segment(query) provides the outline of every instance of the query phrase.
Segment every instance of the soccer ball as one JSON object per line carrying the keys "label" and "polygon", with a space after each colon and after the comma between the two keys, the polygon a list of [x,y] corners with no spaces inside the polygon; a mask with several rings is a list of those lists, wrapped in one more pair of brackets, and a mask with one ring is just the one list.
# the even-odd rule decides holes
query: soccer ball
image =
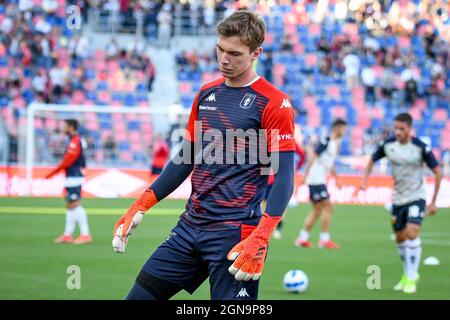
{"label": "soccer ball", "polygon": [[305,292],[308,286],[308,278],[306,274],[302,271],[300,270],[291,270],[285,274],[283,281],[284,288],[289,292],[294,293],[300,293]]}

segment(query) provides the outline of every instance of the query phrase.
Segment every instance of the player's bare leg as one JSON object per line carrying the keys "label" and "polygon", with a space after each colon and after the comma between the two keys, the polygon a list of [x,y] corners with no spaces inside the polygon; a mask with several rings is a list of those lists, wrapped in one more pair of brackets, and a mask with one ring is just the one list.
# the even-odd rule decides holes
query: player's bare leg
{"label": "player's bare leg", "polygon": [[308,248],[313,246],[313,245],[309,240],[310,231],[321,214],[322,210],[322,202],[316,202],[318,203],[313,203],[313,207],[311,212],[305,218],[303,226],[295,242],[295,245],[299,247],[306,247]]}
{"label": "player's bare leg", "polygon": [[333,207],[331,201],[327,199],[328,200],[323,200],[322,207],[323,207],[322,211],[321,220],[321,230],[319,242],[319,248],[336,249],[340,247],[340,245],[338,244],[333,242],[330,237],[329,228],[333,212]]}

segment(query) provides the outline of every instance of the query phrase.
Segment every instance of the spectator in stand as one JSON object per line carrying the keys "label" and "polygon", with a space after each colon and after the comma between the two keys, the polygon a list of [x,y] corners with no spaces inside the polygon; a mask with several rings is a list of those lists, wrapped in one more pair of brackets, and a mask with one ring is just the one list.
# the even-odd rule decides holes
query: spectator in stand
{"label": "spectator in stand", "polygon": [[170,42],[172,35],[172,22],[173,18],[171,10],[171,6],[169,3],[165,3],[162,7],[161,11],[159,12],[157,17],[158,25],[158,43],[159,47],[166,48],[170,48]]}
{"label": "spectator in stand", "polygon": [[361,80],[365,90],[365,102],[371,106],[374,106],[376,99],[375,84],[376,86],[376,75],[374,70],[372,66],[368,66],[364,67],[361,73]]}
{"label": "spectator in stand", "polygon": [[155,67],[150,58],[147,55],[145,64],[146,72],[148,79],[147,85],[147,89],[149,93],[153,91],[153,84],[156,74],[156,72]]}
{"label": "spectator in stand", "polygon": [[281,42],[281,51],[288,52],[292,52],[293,48],[293,46],[290,35],[286,34],[283,38]]}
{"label": "spectator in stand", "polygon": [[343,60],[343,64],[345,68],[345,77],[347,86],[349,89],[353,89],[358,83],[359,74],[360,66],[360,61],[359,57],[355,54],[355,51],[351,51],[346,55],[345,56]]}
{"label": "spectator in stand", "polygon": [[92,136],[88,136],[86,139],[86,156],[88,160],[94,160],[95,158],[95,153],[97,149],[96,143],[94,138]]}
{"label": "spectator in stand", "polygon": [[413,106],[418,96],[418,92],[417,83],[418,78],[415,74],[414,71],[411,66],[410,66],[402,72],[401,77],[401,78],[404,83],[404,104],[410,107]]}
{"label": "spectator in stand", "polygon": [[112,37],[108,43],[107,44],[105,50],[107,60],[110,60],[117,59],[120,51],[119,46],[115,37]]}
{"label": "spectator in stand", "polygon": [[391,99],[394,91],[395,91],[394,76],[393,71],[389,68],[385,68],[381,74],[380,83],[382,97],[389,100]]}
{"label": "spectator in stand", "polygon": [[53,156],[53,161],[55,161],[59,159],[64,156],[66,140],[66,138],[59,128],[56,128],[50,135],[48,139],[48,147],[50,148],[52,156]]}
{"label": "spectator in stand", "polygon": [[36,76],[33,78],[32,82],[32,86],[36,94],[40,96],[42,99],[46,99],[47,85],[48,79],[46,73],[44,69],[39,69]]}
{"label": "spectator in stand", "polygon": [[65,86],[67,78],[67,74],[66,70],[62,67],[58,65],[58,60],[56,60],[54,64],[54,67],[50,70],[49,74],[51,87],[52,89],[50,97],[51,102],[57,102],[63,93],[63,90]]}
{"label": "spectator in stand", "polygon": [[113,137],[111,135],[109,136],[108,136],[104,142],[103,146],[104,152],[104,157],[106,161],[115,161],[117,158],[117,145]]}

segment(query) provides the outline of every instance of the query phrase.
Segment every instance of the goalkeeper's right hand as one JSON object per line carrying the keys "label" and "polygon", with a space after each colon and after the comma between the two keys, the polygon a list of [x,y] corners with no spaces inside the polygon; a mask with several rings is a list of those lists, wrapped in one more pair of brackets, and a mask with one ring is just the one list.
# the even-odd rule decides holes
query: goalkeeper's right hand
{"label": "goalkeeper's right hand", "polygon": [[117,253],[123,253],[125,249],[128,239],[134,229],[139,225],[143,218],[143,214],[158,202],[158,201],[152,189],[147,189],[133,204],[123,216],[116,222],[113,233],[113,237],[112,245],[114,249]]}

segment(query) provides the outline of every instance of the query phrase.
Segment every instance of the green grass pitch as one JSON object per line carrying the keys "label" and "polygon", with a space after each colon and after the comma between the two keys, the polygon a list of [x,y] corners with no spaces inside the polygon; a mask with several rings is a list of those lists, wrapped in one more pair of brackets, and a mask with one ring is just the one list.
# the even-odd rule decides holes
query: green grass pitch
{"label": "green grass pitch", "polygon": [[[123,299],[130,288],[141,266],[157,246],[164,240],[182,212],[184,201],[166,200],[159,204],[147,215],[139,228],[132,236],[124,255],[115,254],[111,246],[113,224],[131,203],[132,199],[84,199],[84,205],[89,215],[89,221],[94,240],[92,244],[79,246],[54,244],[53,239],[62,232],[64,224],[64,203],[62,199],[16,198],[0,198],[0,299]],[[442,263],[438,266],[421,265],[421,278],[416,295],[393,292],[392,287],[399,279],[402,273],[400,261],[394,243],[390,238],[391,230],[389,214],[383,207],[359,206],[336,206],[332,226],[332,238],[343,245],[340,250],[310,249],[299,249],[292,244],[303,220],[309,209],[309,204],[290,209],[286,217],[281,240],[272,239],[267,260],[260,285],[259,299],[450,299],[450,209],[441,209],[436,216],[425,219],[421,236],[424,244],[423,257],[436,256]],[[283,275],[290,269],[301,269],[308,275],[310,284],[307,292],[300,294],[290,294],[284,291],[282,284]],[[67,267],[75,264],[81,268],[81,289],[69,290],[66,285]],[[372,265],[379,266],[381,271],[381,289],[367,289],[368,276],[367,268]],[[207,282],[192,295],[182,292],[174,299],[209,299],[209,286]],[[316,244],[319,231],[317,225],[312,234],[312,239]]]}

